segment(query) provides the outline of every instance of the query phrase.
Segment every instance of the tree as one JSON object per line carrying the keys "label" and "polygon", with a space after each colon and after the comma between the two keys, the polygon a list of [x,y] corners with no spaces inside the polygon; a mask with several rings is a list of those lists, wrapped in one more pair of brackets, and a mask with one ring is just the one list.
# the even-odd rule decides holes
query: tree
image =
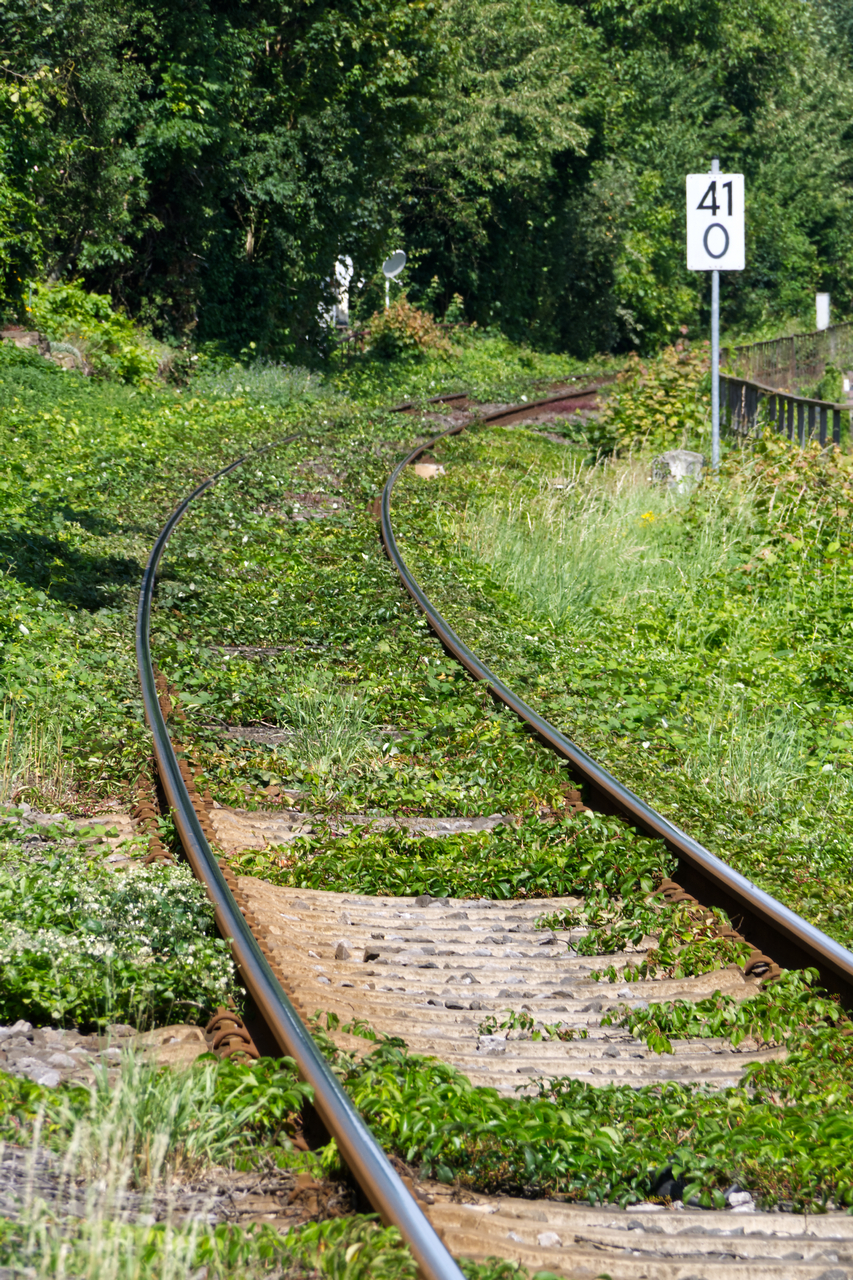
{"label": "tree", "polygon": [[432,6],[419,0],[318,0],[308,3],[273,0],[146,0],[59,0],[51,9],[35,0],[11,0],[0,12],[0,45],[13,75],[56,69],[47,109],[48,179],[41,190],[41,232],[46,268],[57,277],[73,271],[159,325],[166,335],[242,345],[250,337],[271,349],[297,343],[316,330],[317,306],[339,253],[349,253],[357,262],[380,255],[392,218],[393,194],[389,178],[404,141],[421,123],[435,59]]}

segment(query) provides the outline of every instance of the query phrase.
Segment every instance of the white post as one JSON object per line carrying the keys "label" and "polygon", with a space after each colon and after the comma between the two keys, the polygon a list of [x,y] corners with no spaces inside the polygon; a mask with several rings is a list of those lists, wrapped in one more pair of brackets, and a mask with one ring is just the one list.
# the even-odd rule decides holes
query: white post
{"label": "white post", "polygon": [[389,300],[390,282],[388,277],[386,275],[385,282],[385,310],[387,311],[390,305]]}
{"label": "white post", "polygon": [[816,305],[816,329],[819,331],[824,330],[830,327],[830,293],[818,293],[815,295]]}
{"label": "white post", "polygon": [[[720,462],[720,414],[719,391],[719,298],[720,270],[712,270],[711,275],[711,388],[712,410],[712,469],[717,472]],[[719,159],[714,157],[712,161],[711,173],[720,173]]]}

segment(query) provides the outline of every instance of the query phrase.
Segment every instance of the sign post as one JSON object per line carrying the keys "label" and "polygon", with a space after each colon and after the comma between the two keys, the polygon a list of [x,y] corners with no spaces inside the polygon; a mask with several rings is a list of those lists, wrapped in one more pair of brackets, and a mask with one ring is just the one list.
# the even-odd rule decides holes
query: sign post
{"label": "sign post", "polygon": [[686,175],[687,268],[691,270],[711,271],[711,378],[712,400],[712,468],[718,470],[720,458],[719,351],[719,271],[743,270],[745,265],[744,194],[744,178],[742,174],[720,174],[719,160],[714,157],[710,173]]}

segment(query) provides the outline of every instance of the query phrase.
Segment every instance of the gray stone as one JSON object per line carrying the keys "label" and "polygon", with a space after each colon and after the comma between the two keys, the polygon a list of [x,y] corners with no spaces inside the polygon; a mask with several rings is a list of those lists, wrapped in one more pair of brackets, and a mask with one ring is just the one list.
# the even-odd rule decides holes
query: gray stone
{"label": "gray stone", "polygon": [[487,1056],[497,1056],[506,1054],[506,1042],[505,1035],[499,1034],[492,1035],[481,1035],[478,1040],[477,1052]]}
{"label": "gray stone", "polygon": [[16,1064],[16,1074],[24,1076],[39,1085],[52,1088],[59,1084],[61,1077],[60,1072],[37,1059],[32,1058],[22,1060]]}
{"label": "gray stone", "polygon": [[707,462],[703,454],[688,450],[677,449],[667,451],[654,459],[652,477],[655,482],[660,483],[665,481],[668,485],[680,489],[685,488],[697,480],[701,479],[702,471]]}
{"label": "gray stone", "polygon": [[337,944],[334,955],[336,960],[341,961],[348,961],[351,957],[351,951],[344,940],[340,940]]}
{"label": "gray stone", "polygon": [[66,1053],[57,1051],[50,1054],[47,1060],[48,1065],[52,1067],[65,1069],[70,1068],[74,1068],[78,1065],[77,1060]]}
{"label": "gray stone", "polygon": [[19,1035],[27,1036],[33,1031],[33,1027],[31,1023],[23,1020],[19,1020],[9,1027],[0,1029],[0,1038],[4,1039],[8,1037]]}

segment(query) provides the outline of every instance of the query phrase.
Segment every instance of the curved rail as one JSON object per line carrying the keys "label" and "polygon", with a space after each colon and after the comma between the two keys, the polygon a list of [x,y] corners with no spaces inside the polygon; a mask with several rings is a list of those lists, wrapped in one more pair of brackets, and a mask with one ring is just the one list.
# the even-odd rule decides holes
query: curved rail
{"label": "curved rail", "polygon": [[143,578],[137,614],[136,651],[145,713],[152,735],[157,768],[182,843],[195,874],[205,886],[214,907],[216,923],[223,937],[231,940],[234,959],[242,979],[284,1054],[293,1058],[304,1080],[314,1088],[314,1105],[358,1183],[384,1221],[397,1226],[418,1263],[420,1274],[431,1280],[464,1280],[461,1272],[411,1194],[406,1189],[364,1121],[340,1085],[272,971],[262,951],[235,902],[195,812],[158,701],[150,649],[150,618],[157,568],[171,534],[196,498],[248,459],[295,440],[300,432],[238,458],[200,485],[174,509],[152,549]]}
{"label": "curved rail", "polygon": [[457,425],[415,448],[394,470],[383,491],[381,507],[381,531],[386,550],[405,586],[447,649],[478,680],[485,681],[494,694],[537,732],[538,736],[567,760],[592,791],[599,808],[621,813],[646,833],[662,839],[680,859],[679,882],[703,902],[725,908],[749,940],[767,950],[788,967],[816,966],[826,987],[841,994],[848,1007],[853,1005],[853,954],[736,871],[645,802],[513,692],[464,643],[431,602],[406,565],[398,548],[391,520],[391,494],[403,470],[419,456],[441,440],[466,429]]}

